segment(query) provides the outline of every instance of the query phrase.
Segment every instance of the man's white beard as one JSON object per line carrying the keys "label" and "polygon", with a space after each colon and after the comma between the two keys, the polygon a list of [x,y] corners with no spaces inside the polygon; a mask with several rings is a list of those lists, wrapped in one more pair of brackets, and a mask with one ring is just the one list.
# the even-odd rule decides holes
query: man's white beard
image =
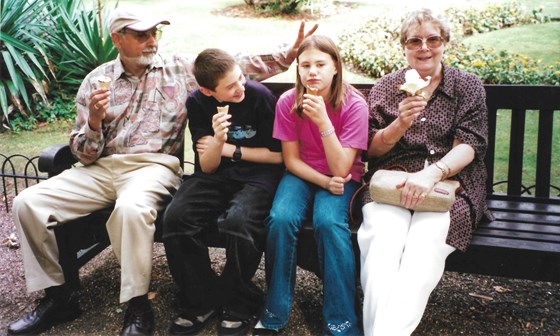
{"label": "man's white beard", "polygon": [[153,60],[154,60],[155,54],[151,54],[150,56],[142,56],[134,58],[132,58],[132,62],[133,61],[140,65],[147,66],[151,64],[152,64]]}
{"label": "man's white beard", "polygon": [[[120,57],[127,62],[135,64],[139,66],[146,66],[151,65],[156,55],[156,51],[150,51],[153,52],[148,55],[150,56],[141,55],[143,56],[133,57],[129,57],[121,54]],[[147,52],[146,50],[143,52]]]}

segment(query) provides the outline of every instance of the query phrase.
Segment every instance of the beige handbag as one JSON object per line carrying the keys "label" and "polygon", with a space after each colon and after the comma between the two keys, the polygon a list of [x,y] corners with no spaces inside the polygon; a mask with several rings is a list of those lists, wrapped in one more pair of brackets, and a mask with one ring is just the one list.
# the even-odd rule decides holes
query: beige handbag
{"label": "beige handbag", "polygon": [[[375,172],[370,181],[370,193],[373,200],[379,203],[384,203],[394,205],[401,206],[400,202],[402,190],[395,187],[404,180],[409,173],[404,171],[388,170],[381,169]],[[455,180],[448,179],[436,183],[431,191],[426,196],[423,202],[419,205],[411,210],[420,211],[445,212],[449,211],[455,200],[455,194],[460,188],[460,183]]]}

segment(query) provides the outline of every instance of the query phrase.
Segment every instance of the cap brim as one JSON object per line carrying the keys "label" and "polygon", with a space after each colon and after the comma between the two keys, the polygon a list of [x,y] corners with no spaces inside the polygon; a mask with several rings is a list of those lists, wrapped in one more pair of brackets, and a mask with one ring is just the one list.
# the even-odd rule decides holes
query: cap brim
{"label": "cap brim", "polygon": [[127,29],[135,30],[136,31],[146,31],[151,29],[161,24],[168,25],[171,23],[167,20],[155,19],[152,20],[145,20],[132,24],[126,26]]}

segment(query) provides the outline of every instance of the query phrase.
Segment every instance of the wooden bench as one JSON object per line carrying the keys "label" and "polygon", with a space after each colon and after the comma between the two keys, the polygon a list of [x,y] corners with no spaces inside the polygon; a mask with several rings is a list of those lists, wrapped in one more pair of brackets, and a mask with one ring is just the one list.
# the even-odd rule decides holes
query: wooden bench
{"label": "wooden bench", "polygon": [[[485,85],[489,115],[489,145],[486,161],[488,170],[487,191],[488,205],[496,217],[495,221],[480,223],[474,234],[472,244],[466,253],[454,252],[447,260],[446,270],[458,272],[544,281],[560,282],[560,186],[551,186],[552,176],[559,177],[560,168],[552,165],[552,145],[559,137],[553,138],[553,122],[555,114],[558,123],[560,111],[560,86],[490,85]],[[60,261],[65,272],[66,280],[79,286],[78,269],[109,245],[104,223],[112,209],[104,209],[79,220],[86,223],[67,223],[55,229],[60,250]],[[497,181],[495,170],[496,132],[506,132],[501,128],[497,130],[498,115],[511,113],[509,151],[506,177]],[[53,176],[70,167],[75,163],[68,146],[58,145],[44,150],[39,159],[39,169]],[[528,182],[524,174],[523,160],[530,135],[525,132],[525,119],[537,113],[538,125],[538,141],[536,147],[536,167],[535,178]],[[318,261],[312,229],[308,223],[300,234],[298,246],[298,266],[318,274]],[[289,83],[272,83],[265,83],[277,96],[293,86]],[[357,226],[352,226],[352,238],[358,262],[359,252],[356,240]],[[372,84],[355,84],[357,88],[367,94]],[[160,241],[160,215],[157,222],[156,241]],[[211,246],[222,246],[219,239],[212,239]],[[496,191],[504,185],[506,191]],[[557,159],[560,153],[553,153]]]}

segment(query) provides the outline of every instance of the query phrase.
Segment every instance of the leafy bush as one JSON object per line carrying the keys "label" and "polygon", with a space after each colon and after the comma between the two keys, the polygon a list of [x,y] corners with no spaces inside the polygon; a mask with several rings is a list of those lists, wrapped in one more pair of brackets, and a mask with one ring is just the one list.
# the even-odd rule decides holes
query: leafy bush
{"label": "leafy bush", "polygon": [[298,4],[304,1],[302,0],[244,0],[247,5],[251,6],[257,10],[267,12],[273,15],[282,14],[291,14],[297,12]]}
{"label": "leafy bush", "polygon": [[116,58],[118,51],[111,42],[108,21],[102,19],[110,16],[105,8],[99,16],[96,9],[87,9],[81,0],[50,0],[54,15],[52,19],[56,28],[49,37],[52,44],[49,53],[55,65],[55,75],[57,84],[69,90],[77,90],[83,79],[87,74],[100,65]]}
{"label": "leafy bush", "polygon": [[[86,74],[99,65],[115,58],[118,52],[110,40],[107,20],[101,20],[108,17],[108,12],[104,9],[99,14],[96,8],[87,7],[82,0],[0,0],[2,11],[1,17],[2,31],[0,36],[2,59],[0,66],[0,104],[3,112],[1,120],[4,128],[30,129],[34,122],[48,120],[48,115],[44,113],[44,108],[50,108],[49,98],[54,99],[61,96],[60,92],[52,97],[49,92],[55,91],[75,92]],[[29,95],[41,97],[40,104],[33,104]],[[9,106],[8,95],[11,102]]]}
{"label": "leafy bush", "polygon": [[15,134],[25,130],[33,130],[38,122],[46,122],[50,123],[56,121],[64,120],[71,121],[75,119],[76,113],[76,108],[74,98],[74,94],[66,91],[56,91],[51,94],[48,104],[42,101],[37,103],[35,107],[35,114],[31,115],[28,119],[23,119],[21,114],[15,114],[13,118],[9,121],[11,129]]}
{"label": "leafy bush", "polygon": [[0,119],[5,128],[9,115],[14,109],[19,110],[23,118],[28,117],[32,110],[32,97],[48,102],[46,95],[46,89],[48,82],[47,66],[45,60],[47,56],[46,51],[50,44],[43,35],[49,28],[46,24],[49,14],[43,1],[39,0],[0,0],[0,7],[1,11],[0,24],[2,28],[0,35],[0,51],[2,55],[0,62],[0,103],[2,114]]}
{"label": "leafy bush", "polygon": [[[463,44],[454,39],[448,46],[444,59],[445,63],[478,75],[485,83],[500,84],[552,84],[556,85],[560,83],[560,63],[545,67],[540,66],[538,61],[528,59],[526,56],[501,50],[487,49],[482,49],[471,51]],[[378,18],[369,21],[356,30],[341,35],[339,39],[339,45],[342,57],[352,68],[373,78],[379,78],[407,65],[399,40],[399,32],[402,19]],[[530,14],[524,13],[517,2],[500,6],[491,6],[481,11],[452,9],[448,9],[445,14],[449,18],[453,18],[450,22],[452,29],[452,36],[457,37],[499,29],[513,25],[541,22],[544,18],[538,14],[543,10],[535,10]]]}
{"label": "leafy bush", "polygon": [[509,52],[505,50],[497,50],[480,48],[474,51],[470,51],[464,44],[458,44],[447,52],[444,62],[449,65],[469,72],[475,74],[487,84],[523,84],[536,85],[541,84],[560,85],[560,61],[552,66],[541,67],[538,61],[529,59],[527,56]]}
{"label": "leafy bush", "polygon": [[547,22],[549,19],[542,15],[542,8],[535,9],[530,13],[526,12],[518,2],[512,2],[499,5],[490,5],[481,10],[472,8],[449,8],[445,10],[444,15],[449,19],[452,26],[456,28],[453,35],[460,36],[466,36],[478,33],[488,32],[518,25]]}

